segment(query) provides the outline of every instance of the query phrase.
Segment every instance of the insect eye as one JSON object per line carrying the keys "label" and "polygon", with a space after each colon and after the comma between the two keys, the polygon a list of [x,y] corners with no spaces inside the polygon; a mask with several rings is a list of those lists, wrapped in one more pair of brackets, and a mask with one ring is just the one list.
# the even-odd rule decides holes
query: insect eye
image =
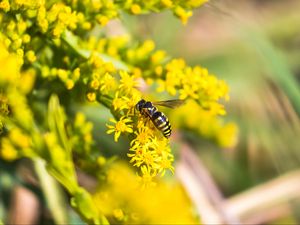
{"label": "insect eye", "polygon": [[137,103],[136,106],[135,106],[138,111],[140,111],[140,103]]}
{"label": "insect eye", "polygon": [[144,105],[145,108],[149,108],[153,106],[151,102],[146,102]]}
{"label": "insect eye", "polygon": [[139,101],[136,105],[136,109],[139,111],[141,111],[141,109],[145,103],[145,99],[144,101],[143,99]]}

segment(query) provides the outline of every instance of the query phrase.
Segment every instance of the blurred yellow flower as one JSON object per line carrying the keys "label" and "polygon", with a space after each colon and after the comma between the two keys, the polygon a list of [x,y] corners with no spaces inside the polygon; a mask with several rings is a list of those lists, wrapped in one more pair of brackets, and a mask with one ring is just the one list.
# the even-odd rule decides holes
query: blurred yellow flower
{"label": "blurred yellow flower", "polygon": [[4,138],[2,140],[0,151],[0,155],[4,160],[11,161],[16,160],[18,156],[18,152],[9,140],[10,139]]}
{"label": "blurred yellow flower", "polygon": [[131,12],[134,14],[140,14],[141,12],[141,7],[137,4],[133,4],[131,7]]}
{"label": "blurred yellow flower", "polygon": [[[142,169],[144,176],[139,178],[137,178],[134,172],[130,170],[128,166],[124,163],[117,162],[108,170],[108,182],[96,191],[92,198],[100,211],[104,213],[107,217],[113,217],[118,220],[113,223],[121,222],[125,224],[198,224],[200,223],[195,214],[192,206],[188,198],[183,189],[177,181],[167,182],[158,179],[156,183],[153,183],[153,171],[149,171],[146,167]],[[139,188],[140,182],[146,185],[147,183],[147,188]]]}

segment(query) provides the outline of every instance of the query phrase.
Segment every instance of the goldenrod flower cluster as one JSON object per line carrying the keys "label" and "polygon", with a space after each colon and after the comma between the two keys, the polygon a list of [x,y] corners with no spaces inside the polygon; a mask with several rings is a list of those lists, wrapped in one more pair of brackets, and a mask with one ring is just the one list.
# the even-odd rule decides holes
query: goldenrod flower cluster
{"label": "goldenrod flower cluster", "polygon": [[108,171],[107,180],[108,185],[104,187],[99,187],[93,197],[94,201],[101,211],[110,218],[113,224],[191,224],[195,224],[199,223],[191,205],[181,186],[176,182],[158,182],[156,186],[152,186],[146,189],[139,189],[139,181],[133,172],[124,163],[118,162]]}
{"label": "goldenrod flower cluster", "polygon": [[[150,99],[165,100],[157,97],[162,93],[166,96],[185,100],[186,104],[172,113],[168,113],[173,128],[193,130],[197,134],[214,140],[222,146],[229,147],[235,143],[236,127],[232,124],[227,124],[219,117],[226,113],[220,100],[228,100],[228,88],[225,82],[218,79],[201,66],[189,67],[183,59],[172,59],[165,51],[156,49],[154,41],[148,40],[140,43],[132,40],[129,35],[110,37],[104,32],[97,36],[92,35],[103,28],[110,20],[118,18],[121,13],[140,14],[170,10],[185,24],[192,14],[191,10],[203,4],[206,0],[190,0],[186,1],[168,0],[131,1],[127,0],[113,1],[102,0],[82,1],[7,0],[0,0],[0,62],[2,66],[0,72],[0,158],[9,162],[25,157],[38,161],[42,160],[50,174],[70,193],[72,206],[86,222],[91,224],[108,223],[103,214],[115,217],[117,221],[151,221],[152,215],[142,218],[141,212],[138,219],[118,205],[107,211],[105,203],[98,205],[103,200],[100,194],[93,196],[78,184],[75,166],[94,177],[101,185],[104,177],[108,177],[111,185],[120,188],[124,181],[115,180],[107,169],[114,159],[105,156],[96,144],[97,140],[112,138],[116,143],[127,139],[127,147],[122,146],[126,155],[137,171],[135,178],[130,175],[127,179],[138,179],[143,186],[153,188],[157,177],[164,176],[167,171],[174,172],[173,162],[174,158],[170,147],[170,143],[154,125],[150,119],[139,114],[135,108],[137,102],[143,98]],[[99,112],[99,119],[105,120],[106,136],[92,135],[94,125],[77,106],[91,106],[99,104],[110,111],[110,118],[106,118]],[[160,197],[169,191],[164,187],[159,192]],[[111,192],[109,197],[117,199],[117,193]],[[131,207],[143,207],[136,202]],[[175,192],[181,196],[181,192],[177,187]],[[145,194],[145,198],[151,199],[150,194]],[[177,207],[178,212],[185,208]],[[136,192],[131,186],[129,191]],[[182,221],[193,220],[189,218]]]}

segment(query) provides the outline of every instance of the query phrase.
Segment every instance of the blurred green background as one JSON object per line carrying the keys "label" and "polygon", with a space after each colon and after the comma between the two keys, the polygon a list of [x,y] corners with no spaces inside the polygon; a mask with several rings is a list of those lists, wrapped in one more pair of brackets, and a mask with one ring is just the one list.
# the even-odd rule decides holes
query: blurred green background
{"label": "blurred green background", "polygon": [[[220,149],[207,141],[196,138],[191,134],[187,133],[185,137],[197,151],[198,155],[210,172],[224,195],[229,197],[280,176],[288,172],[300,169],[300,90],[299,86],[300,74],[300,1],[294,0],[248,0],[236,1],[225,0],[223,1],[211,1],[203,7],[194,11],[193,15],[185,26],[177,19],[169,13],[136,16],[122,15],[125,26],[134,37],[140,40],[153,39],[159,49],[166,50],[172,57],[182,57],[191,65],[200,65],[207,68],[218,77],[224,79],[230,86],[230,101],[226,102],[227,120],[236,122],[239,128],[239,137],[237,146],[231,149]],[[300,209],[299,204],[293,204],[294,216],[283,221],[296,224],[300,222]],[[8,180],[3,176],[1,180],[3,186],[7,185]],[[86,114],[97,115],[91,109],[87,109]],[[104,138],[100,141],[109,146],[108,141]],[[281,223],[281,220],[273,223]]]}
{"label": "blurred green background", "polygon": [[124,16],[124,20],[129,30],[139,39],[154,39],[158,48],[164,49],[173,56],[185,58],[189,64],[194,65],[198,64],[207,68],[229,84],[231,100],[226,104],[227,114],[227,119],[235,121],[239,127],[239,138],[238,145],[233,149],[218,149],[208,143],[190,138],[194,146],[200,146],[198,153],[227,197],[293,170],[299,169],[300,163],[300,125],[299,121],[300,107],[300,90],[299,86],[300,70],[300,29],[300,2],[296,0],[279,1],[273,0],[256,1],[252,0],[236,1],[225,0],[227,1],[211,1],[203,7],[195,11],[188,24],[184,26],[169,13],[143,16],[136,18]]}

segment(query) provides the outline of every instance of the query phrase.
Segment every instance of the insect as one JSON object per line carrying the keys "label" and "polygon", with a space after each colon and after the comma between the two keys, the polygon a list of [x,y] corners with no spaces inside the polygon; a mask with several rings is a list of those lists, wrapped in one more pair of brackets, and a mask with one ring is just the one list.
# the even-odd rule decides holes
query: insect
{"label": "insect", "polygon": [[142,99],[136,104],[136,108],[144,117],[149,117],[157,129],[161,131],[164,136],[164,137],[169,138],[171,134],[172,130],[171,131],[171,126],[167,117],[154,106],[155,105],[166,106],[164,107],[174,108],[178,107],[184,103],[184,101],[175,99],[175,100],[160,101],[152,103],[152,102]]}

